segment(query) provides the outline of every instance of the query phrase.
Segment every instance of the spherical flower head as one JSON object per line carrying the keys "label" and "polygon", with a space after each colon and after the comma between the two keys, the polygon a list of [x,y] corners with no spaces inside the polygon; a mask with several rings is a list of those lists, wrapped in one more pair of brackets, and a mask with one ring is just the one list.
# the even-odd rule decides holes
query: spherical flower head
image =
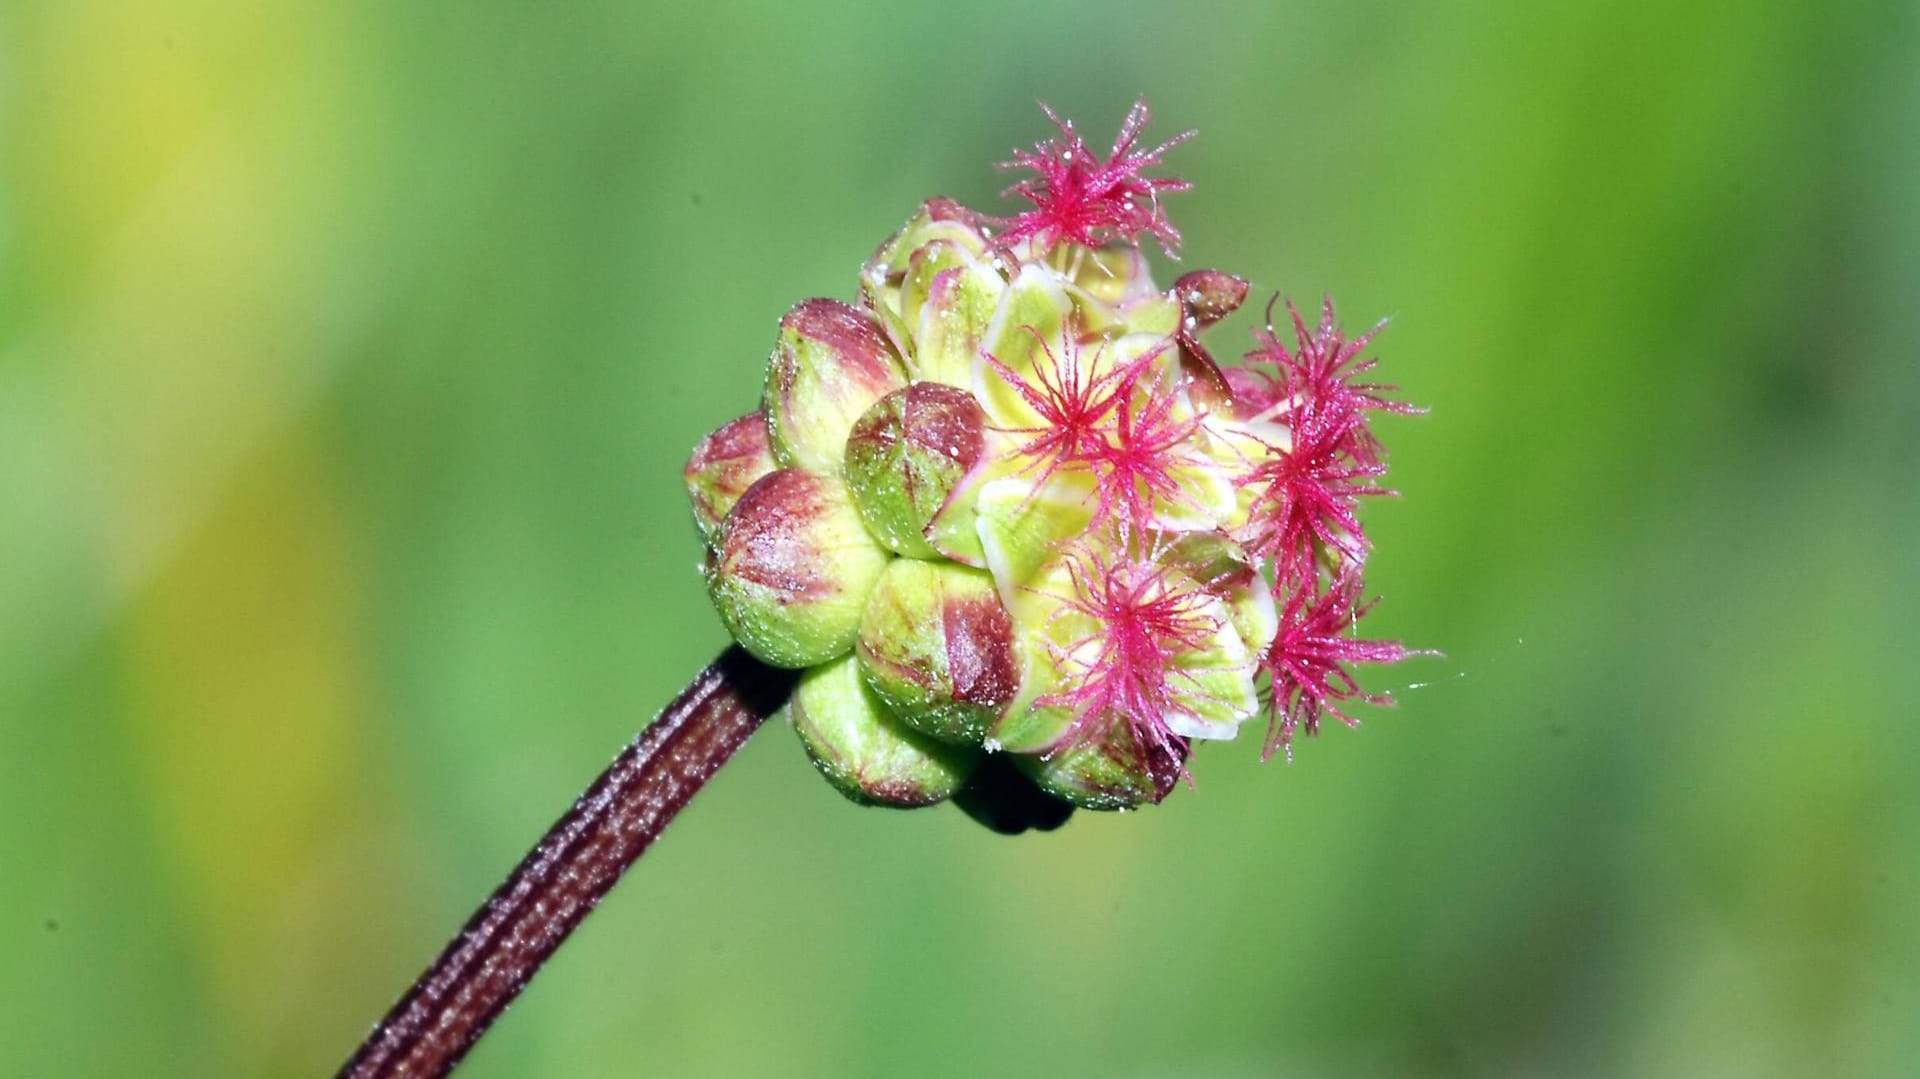
{"label": "spherical flower head", "polygon": [[861,803],[920,806],[950,797],[981,822],[1003,831],[1055,827],[1070,806],[1110,810],[1160,801],[1174,789],[1197,742],[1230,739],[1265,707],[1271,752],[1352,702],[1385,703],[1359,686],[1353,664],[1395,662],[1413,652],[1355,634],[1369,543],[1357,506],[1381,488],[1385,452],[1368,426],[1374,414],[1412,411],[1366,381],[1370,335],[1343,337],[1328,307],[1312,329],[1293,311],[1294,341],[1284,344],[1268,318],[1243,366],[1222,368],[1201,339],[1247,298],[1247,282],[1220,270],[1193,270],[1162,289],[1138,244],[1148,234],[1170,250],[1179,238],[1159,199],[1185,183],[1146,174],[1181,137],[1144,151],[1137,144],[1148,115],[1144,102],[1130,111],[1108,156],[1092,153],[1070,123],[1048,112],[1060,134],[1010,163],[1035,173],[1010,191],[1032,208],[1004,219],[931,198],[861,267],[857,306],[821,299],[796,305],[777,331],[760,411],[725,426],[697,447],[685,478],[708,547],[709,594],[734,638],[766,663],[807,670],[792,716],[810,755],[839,790]]}

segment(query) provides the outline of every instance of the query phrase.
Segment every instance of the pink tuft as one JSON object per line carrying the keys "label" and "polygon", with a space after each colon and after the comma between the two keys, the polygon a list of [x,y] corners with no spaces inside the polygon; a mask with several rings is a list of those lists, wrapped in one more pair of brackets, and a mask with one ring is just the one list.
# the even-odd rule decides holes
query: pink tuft
{"label": "pink tuft", "polygon": [[1177,396],[1166,386],[1136,392],[1141,372],[1136,368],[1121,390],[1119,403],[1112,413],[1112,422],[1101,429],[1101,437],[1088,449],[1087,460],[1096,481],[1095,523],[1117,522],[1123,537],[1140,537],[1154,524],[1154,504],[1192,499],[1182,488],[1175,474],[1180,467],[1207,467],[1191,444],[1191,437],[1205,417],[1201,413],[1182,419],[1174,417]]}
{"label": "pink tuft", "polygon": [[1416,654],[1397,642],[1362,639],[1348,635],[1373,604],[1359,602],[1362,585],[1358,572],[1348,570],[1323,593],[1304,588],[1293,593],[1282,607],[1279,632],[1261,664],[1271,680],[1271,720],[1263,760],[1284,748],[1291,760],[1291,741],[1297,729],[1316,735],[1323,715],[1330,715],[1353,727],[1358,721],[1340,709],[1337,702],[1352,700],[1383,706],[1392,704],[1390,695],[1364,693],[1346,665],[1361,663],[1394,663]]}
{"label": "pink tuft", "polygon": [[1377,457],[1356,455],[1353,449],[1365,425],[1361,411],[1342,401],[1326,406],[1295,407],[1287,416],[1292,444],[1284,450],[1277,447],[1242,479],[1241,485],[1257,488],[1246,524],[1237,538],[1251,551],[1274,562],[1277,583],[1284,590],[1312,591],[1318,581],[1317,558],[1322,549],[1334,556],[1344,571],[1363,564],[1370,546],[1356,514],[1356,497],[1391,493],[1368,480],[1386,471]]}
{"label": "pink tuft", "polygon": [[1247,522],[1238,538],[1250,548],[1274,560],[1277,583],[1285,590],[1313,591],[1318,585],[1317,556],[1327,553],[1342,574],[1364,562],[1369,545],[1356,514],[1357,497],[1391,493],[1371,480],[1385,473],[1382,447],[1368,427],[1368,412],[1419,413],[1422,409],[1385,397],[1394,387],[1353,381],[1378,364],[1363,352],[1379,328],[1349,339],[1338,329],[1331,300],[1326,300],[1318,325],[1310,330],[1296,307],[1288,303],[1295,341],[1291,349],[1273,328],[1273,304],[1269,302],[1266,328],[1255,332],[1257,348],[1246,357],[1250,365],[1228,373],[1234,396],[1233,411],[1239,418],[1268,417],[1287,426],[1291,445],[1259,463],[1241,482],[1257,491]]}
{"label": "pink tuft", "polygon": [[[1390,385],[1354,382],[1355,378],[1375,368],[1378,361],[1362,354],[1385,323],[1384,319],[1364,334],[1349,339],[1337,327],[1332,300],[1324,299],[1318,325],[1310,330],[1298,309],[1289,301],[1286,305],[1294,330],[1295,344],[1290,350],[1273,327],[1273,303],[1269,302],[1265,328],[1255,331],[1256,348],[1245,357],[1247,362],[1264,366],[1253,369],[1256,378],[1265,381],[1268,403],[1290,402],[1293,407],[1329,410],[1347,409],[1359,413],[1376,410],[1415,415],[1424,410],[1383,396],[1397,389]],[[1377,464],[1381,447],[1363,420],[1349,431],[1348,451],[1357,459]],[[1272,365],[1272,374],[1263,368]]]}
{"label": "pink tuft", "polygon": [[1173,666],[1177,656],[1208,647],[1221,626],[1207,610],[1212,598],[1205,588],[1193,583],[1153,554],[1122,552],[1105,557],[1091,549],[1079,549],[1066,556],[1073,595],[1061,597],[1068,609],[1090,618],[1098,628],[1086,638],[1060,651],[1057,659],[1070,674],[1065,689],[1042,698],[1038,703],[1072,709],[1075,717],[1067,739],[1106,741],[1116,723],[1127,723],[1142,750],[1166,752],[1173,760],[1185,760],[1186,741],[1167,726],[1166,717],[1200,692],[1191,675]]}
{"label": "pink tuft", "polygon": [[1045,252],[1065,242],[1095,248],[1115,239],[1138,245],[1141,235],[1153,235],[1170,256],[1180,241],[1180,234],[1166,216],[1159,200],[1162,194],[1187,190],[1191,185],[1176,178],[1142,176],[1144,169],[1161,165],[1164,153],[1193,135],[1190,130],[1146,151],[1134,147],[1151,114],[1143,98],[1132,107],[1118,132],[1110,154],[1105,161],[1087,147],[1070,122],[1063,120],[1043,103],[1042,108],[1060,131],[1060,137],[1040,142],[1030,151],[1018,150],[1002,169],[1030,169],[1034,174],[1005,191],[1028,200],[1034,208],[999,222],[1006,227],[998,242],[1006,248],[1027,240]]}
{"label": "pink tuft", "polygon": [[1039,427],[998,429],[1028,438],[1013,452],[1030,460],[1023,470],[1043,466],[1038,479],[1042,483],[1062,467],[1083,464],[1097,457],[1106,445],[1105,426],[1139,374],[1157,354],[1150,352],[1125,368],[1115,368],[1097,376],[1092,373],[1099,360],[1099,350],[1083,371],[1080,349],[1073,326],[1068,325],[1059,354],[1033,327],[1023,327],[1039,346],[1043,359],[1036,360],[1031,381],[989,354],[984,356],[987,363],[1043,420]]}

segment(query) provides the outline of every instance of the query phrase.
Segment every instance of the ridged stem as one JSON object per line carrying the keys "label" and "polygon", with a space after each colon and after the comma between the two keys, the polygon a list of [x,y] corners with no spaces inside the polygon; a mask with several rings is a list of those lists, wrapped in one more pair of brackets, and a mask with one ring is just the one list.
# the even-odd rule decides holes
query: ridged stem
{"label": "ridged stem", "polygon": [[708,667],[629,745],[546,834],[371,1033],[338,1074],[339,1079],[424,1079],[448,1074],[629,867],[765,719],[785,704],[797,673],[771,668],[733,646]]}

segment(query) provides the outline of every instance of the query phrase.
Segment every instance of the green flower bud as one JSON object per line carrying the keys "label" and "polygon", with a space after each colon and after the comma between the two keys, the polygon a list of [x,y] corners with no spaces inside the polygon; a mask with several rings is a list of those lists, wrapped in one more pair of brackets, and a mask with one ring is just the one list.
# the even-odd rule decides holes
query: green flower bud
{"label": "green flower bud", "polygon": [[784,466],[805,468],[819,472],[838,472],[848,433],[856,421],[875,401],[907,383],[898,358],[878,324],[869,316],[838,301],[815,299],[798,304],[783,317],[768,368],[765,407],[773,456]]}
{"label": "green flower bud", "polygon": [[983,452],[985,445],[985,415],[967,391],[937,383],[916,383],[882,398],[858,420],[846,442],[846,475],[861,516],[875,536],[897,553],[918,558],[936,558],[940,552],[927,540],[927,528]]}
{"label": "green flower bud", "polygon": [[952,242],[936,241],[914,251],[899,297],[901,323],[913,333],[913,353],[906,364],[912,377],[964,387],[970,386],[980,346],[1007,286],[1003,277],[987,260]]}
{"label": "green flower bud", "polygon": [[978,508],[980,493],[993,481],[1015,474],[1023,463],[1006,453],[1007,435],[995,432],[989,425],[986,434],[987,452],[958,482],[923,533],[930,544],[941,556],[977,568],[986,568],[988,564],[978,525],[979,521]]}
{"label": "green flower bud", "polygon": [[976,750],[943,743],[919,733],[894,717],[866,684],[857,661],[850,656],[809,671],[800,681],[789,709],[791,720],[814,764],[835,787],[857,803],[903,807],[927,806],[951,797],[969,777],[980,756]]}
{"label": "green flower bud", "polygon": [[837,478],[796,468],[777,470],[754,483],[730,510],[709,558],[706,573],[710,597],[731,635],[752,654],[775,667],[801,668],[839,657],[852,647],[866,603],[889,558],[862,524],[843,483]]}
{"label": "green flower bud", "polygon": [[1057,700],[1071,674],[1058,661],[1061,653],[1072,647],[1080,636],[1098,628],[1066,602],[1075,588],[1067,563],[1057,558],[1047,563],[1030,581],[1013,589],[1010,595],[1002,589],[1013,623],[1017,657],[1020,664],[1019,692],[989,731],[985,745],[1017,755],[1036,754],[1058,746],[1073,725],[1074,709]]}
{"label": "green flower bud", "polygon": [[915,324],[902,315],[902,289],[916,251],[932,243],[945,243],[974,256],[986,257],[989,242],[976,225],[976,215],[949,199],[929,199],[896,233],[883,243],[862,269],[859,286],[862,302],[880,323],[903,357],[911,364],[916,357]]}
{"label": "green flower bud", "polygon": [[987,249],[987,239],[974,224],[977,214],[949,198],[935,197],[925,201],[906,222],[877,249],[862,270],[862,283],[884,283],[890,279],[897,285],[914,251],[930,242],[945,241],[957,244],[974,254],[983,254]]}
{"label": "green flower bud", "polygon": [[704,537],[712,542],[730,509],[753,483],[776,469],[770,448],[764,415],[757,412],[733,421],[712,432],[698,444],[682,473],[697,523]]}
{"label": "green flower bud", "polygon": [[1012,386],[994,374],[987,356],[1018,374],[1026,375],[1047,359],[1048,348],[1058,351],[1073,303],[1059,274],[1043,264],[1024,264],[1003,295],[974,364],[972,384],[977,397],[992,416],[1030,417],[1031,409]]}
{"label": "green flower bud", "polygon": [[1165,337],[1180,327],[1182,308],[1173,297],[1155,287],[1143,257],[1136,249],[1128,247],[1095,250],[1058,248],[1040,268],[1051,271],[1069,304],[1073,323],[1081,335],[1114,337],[1130,333],[1142,333]]}
{"label": "green flower bud", "polygon": [[1011,620],[988,573],[950,563],[897,558],[887,568],[866,607],[855,651],[870,686],[899,718],[921,732],[949,742],[978,745],[990,725],[1016,693],[1019,683]]}
{"label": "green flower bud", "polygon": [[1127,334],[1143,334],[1158,338],[1164,338],[1175,333],[1179,328],[1182,315],[1180,307],[1170,295],[1156,293],[1130,302],[1116,310],[1117,317],[1124,327]]}
{"label": "green flower bud", "polygon": [[984,484],[975,503],[976,527],[982,541],[986,561],[1009,604],[1015,603],[1015,595],[1043,564],[1054,558],[1062,544],[1086,532],[1092,520],[1095,502],[1092,480],[1086,474],[1061,472],[1037,485],[1028,477],[1015,475]]}

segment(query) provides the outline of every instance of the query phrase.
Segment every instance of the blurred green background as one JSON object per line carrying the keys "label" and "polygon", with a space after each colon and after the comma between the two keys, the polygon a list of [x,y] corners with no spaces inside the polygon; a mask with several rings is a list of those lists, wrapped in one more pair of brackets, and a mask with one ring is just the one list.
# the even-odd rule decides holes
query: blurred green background
{"label": "blurred green background", "polygon": [[1386,315],[1385,372],[1432,415],[1381,421],[1404,498],[1370,506],[1378,632],[1447,653],[1371,677],[1402,703],[1262,767],[1254,739],[1199,755],[1196,787],[1157,809],[1008,841],[950,811],[856,811],[813,775],[790,732],[770,727],[717,780],[471,1058],[468,1076],[1912,1075],[1920,1054],[1920,712],[1913,668],[1920,569],[1920,11],[1912,3],[1151,5],[846,5],[29,3],[0,16],[0,1075],[326,1075],[577,790],[724,640],[703,596],[677,469],[700,434],[749,408],[779,313],[807,295],[851,296],[858,262],[929,193],[998,208],[995,160],[1045,134],[1043,98],[1103,144],[1136,94],[1150,97],[1159,134],[1201,130],[1173,159],[1197,190],[1172,202],[1190,266],[1221,265],[1310,302],[1330,291],[1354,327]]}

